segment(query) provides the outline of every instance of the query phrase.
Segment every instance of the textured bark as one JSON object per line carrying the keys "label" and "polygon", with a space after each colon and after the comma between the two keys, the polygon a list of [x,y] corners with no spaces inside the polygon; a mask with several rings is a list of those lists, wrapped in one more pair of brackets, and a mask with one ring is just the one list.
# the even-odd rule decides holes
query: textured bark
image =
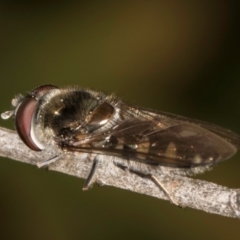
{"label": "textured bark", "polygon": [[[231,189],[208,182],[181,176],[163,176],[159,175],[158,178],[162,184],[166,187],[173,198],[177,202],[182,206],[202,210],[209,213],[213,213],[234,218],[240,218],[240,189]],[[112,186],[155,197],[161,199],[170,200],[159,188],[154,182],[147,178],[143,178],[128,171],[124,171],[116,166],[111,162],[107,162],[106,164],[99,164],[96,176],[95,181],[101,185],[105,185]],[[29,149],[25,146],[14,131],[3,128],[0,128],[0,156],[35,165],[39,162],[49,159],[57,154],[57,149],[52,149],[40,152],[36,152]],[[49,165],[49,170],[53,170],[86,179],[92,166],[92,161],[85,159],[81,159],[65,153],[62,158]]]}

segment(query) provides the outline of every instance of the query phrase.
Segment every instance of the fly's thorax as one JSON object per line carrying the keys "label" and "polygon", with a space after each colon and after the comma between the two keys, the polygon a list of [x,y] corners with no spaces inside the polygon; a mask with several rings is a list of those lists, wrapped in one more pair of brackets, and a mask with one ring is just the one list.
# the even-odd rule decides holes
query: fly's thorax
{"label": "fly's thorax", "polygon": [[50,145],[56,144],[61,147],[72,140],[92,133],[96,131],[100,128],[108,124],[109,120],[113,117],[115,111],[114,107],[110,102],[106,100],[106,96],[102,93],[84,90],[76,88],[69,88],[67,89],[55,89],[39,99],[38,106],[35,110],[32,120],[32,137],[39,147],[42,149]]}

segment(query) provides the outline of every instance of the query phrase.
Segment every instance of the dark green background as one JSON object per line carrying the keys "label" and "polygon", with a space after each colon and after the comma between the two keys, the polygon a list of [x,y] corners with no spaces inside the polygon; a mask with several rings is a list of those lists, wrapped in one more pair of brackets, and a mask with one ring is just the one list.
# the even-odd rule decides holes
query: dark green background
{"label": "dark green background", "polygon": [[[74,3],[60,1],[34,4],[23,1],[0,1],[0,112],[8,110],[13,96],[18,93],[24,93],[41,84],[50,83],[61,86],[76,85],[115,93],[134,104],[195,118],[215,123],[240,133],[240,28],[240,8],[235,1],[188,1],[120,1],[116,3],[112,1],[90,1]],[[166,201],[113,188],[96,186],[89,192],[81,192],[83,180],[55,172],[51,172],[7,159],[0,158],[0,239],[99,239],[240,239],[239,220],[213,215],[190,209],[180,209]],[[238,155],[230,160],[220,164],[212,171],[196,177],[234,188],[240,188],[240,156]],[[13,121],[1,121],[1,126],[13,128]]]}

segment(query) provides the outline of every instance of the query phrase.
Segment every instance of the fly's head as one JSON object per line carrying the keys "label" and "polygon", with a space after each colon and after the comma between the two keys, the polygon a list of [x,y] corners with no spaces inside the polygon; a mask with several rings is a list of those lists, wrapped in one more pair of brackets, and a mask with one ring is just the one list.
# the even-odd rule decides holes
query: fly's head
{"label": "fly's head", "polygon": [[38,87],[29,93],[25,97],[19,93],[16,97],[12,99],[12,106],[15,108],[11,111],[8,111],[1,114],[2,119],[7,119],[11,117],[15,118],[15,127],[19,136],[26,145],[31,149],[37,151],[41,151],[44,147],[39,138],[36,138],[35,133],[36,121],[35,114],[36,110],[39,106],[39,102],[41,101],[42,97],[49,93],[59,88],[53,85],[45,85]]}

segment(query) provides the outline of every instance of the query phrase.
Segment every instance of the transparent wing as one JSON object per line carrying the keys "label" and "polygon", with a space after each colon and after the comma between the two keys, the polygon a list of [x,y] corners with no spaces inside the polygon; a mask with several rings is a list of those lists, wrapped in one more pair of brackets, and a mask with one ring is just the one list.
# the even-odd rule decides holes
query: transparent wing
{"label": "transparent wing", "polygon": [[114,125],[112,129],[102,133],[92,134],[87,136],[77,135],[74,141],[65,146],[69,151],[92,152],[105,155],[117,156],[122,158],[134,160],[149,164],[183,168],[195,167],[205,165],[210,165],[228,158],[235,154],[239,145],[239,136],[227,130],[220,127],[199,121],[165,113],[156,112],[142,108],[131,108],[122,113],[122,120]]}
{"label": "transparent wing", "polygon": [[226,129],[217,125],[203,121],[195,119],[193,119],[169,113],[156,111],[152,110],[148,111],[150,110],[143,108],[139,108],[143,110],[147,115],[150,114],[150,115],[154,114],[158,115],[160,118],[167,119],[170,121],[175,120],[192,124],[197,126],[208,130],[222,137],[227,141],[231,143],[238,149],[240,148],[240,136],[237,134],[228,129]]}

